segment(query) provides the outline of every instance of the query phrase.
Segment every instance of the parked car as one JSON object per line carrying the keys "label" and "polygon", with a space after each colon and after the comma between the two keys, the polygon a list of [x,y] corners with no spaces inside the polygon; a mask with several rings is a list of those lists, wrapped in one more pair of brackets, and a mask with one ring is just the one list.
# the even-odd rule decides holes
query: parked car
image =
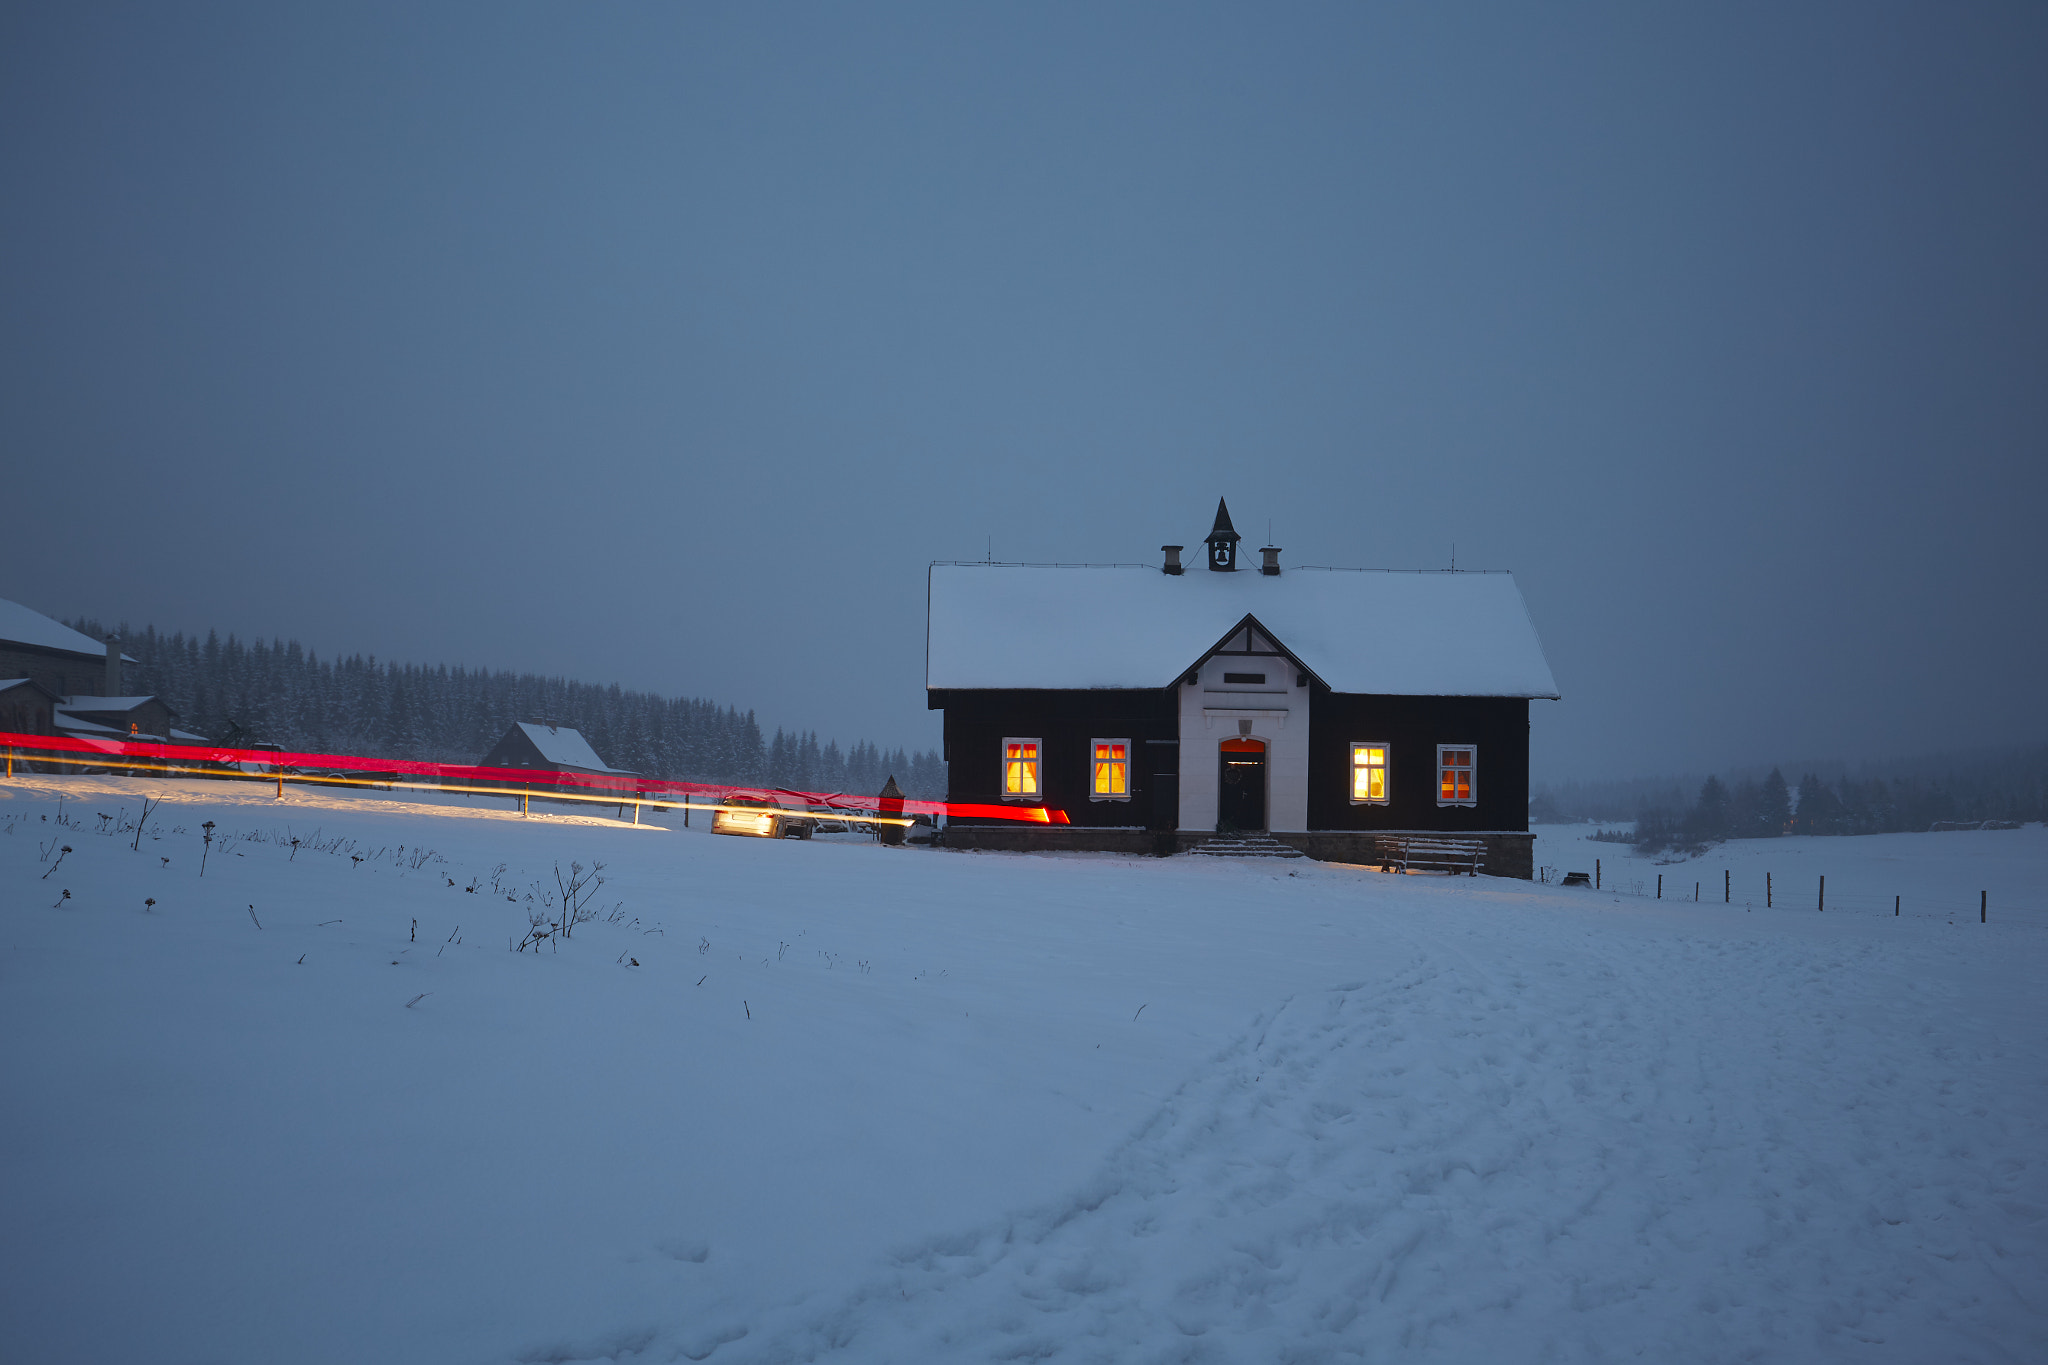
{"label": "parked car", "polygon": [[791,810],[772,797],[732,795],[722,801],[713,816],[712,833],[767,838],[788,837],[806,839],[812,837],[815,822],[805,810]]}

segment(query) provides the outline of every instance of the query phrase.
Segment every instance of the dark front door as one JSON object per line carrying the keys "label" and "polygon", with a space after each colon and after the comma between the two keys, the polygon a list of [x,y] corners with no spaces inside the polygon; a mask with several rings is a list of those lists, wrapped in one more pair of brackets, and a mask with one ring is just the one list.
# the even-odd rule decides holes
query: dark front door
{"label": "dark front door", "polygon": [[1221,745],[1218,830],[1223,833],[1261,831],[1266,828],[1266,746],[1261,740],[1239,738],[1226,741]]}

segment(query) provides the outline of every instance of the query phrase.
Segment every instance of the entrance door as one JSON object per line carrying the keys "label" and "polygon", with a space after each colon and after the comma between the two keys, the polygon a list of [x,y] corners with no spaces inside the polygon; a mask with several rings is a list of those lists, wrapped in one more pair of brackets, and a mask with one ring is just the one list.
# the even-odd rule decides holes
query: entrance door
{"label": "entrance door", "polygon": [[1223,741],[1220,754],[1219,810],[1218,831],[1224,833],[1264,831],[1266,827],[1267,756],[1265,742],[1255,739],[1238,738]]}

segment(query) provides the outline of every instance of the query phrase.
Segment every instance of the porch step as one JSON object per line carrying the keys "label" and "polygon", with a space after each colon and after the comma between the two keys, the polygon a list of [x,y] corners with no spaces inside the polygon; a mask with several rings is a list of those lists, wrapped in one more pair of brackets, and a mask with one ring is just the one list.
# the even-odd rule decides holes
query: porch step
{"label": "porch step", "polygon": [[1250,857],[1301,858],[1308,855],[1269,836],[1261,835],[1219,836],[1207,839],[1189,849],[1189,853],[1221,857]]}

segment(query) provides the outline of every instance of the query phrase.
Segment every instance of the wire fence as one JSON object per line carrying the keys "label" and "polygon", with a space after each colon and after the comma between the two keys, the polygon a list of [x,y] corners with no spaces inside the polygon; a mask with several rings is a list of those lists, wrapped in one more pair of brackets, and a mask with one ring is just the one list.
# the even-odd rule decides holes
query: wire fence
{"label": "wire fence", "polygon": [[[1988,888],[1933,895],[1903,892],[1875,896],[1862,888],[1845,894],[1839,884],[1831,891],[1825,874],[1801,874],[1793,879],[1765,872],[1761,886],[1752,886],[1748,877],[1738,886],[1732,870],[1724,870],[1720,878],[1641,872],[1626,867],[1611,873],[1596,859],[1593,872],[1584,884],[1607,894],[1683,904],[1715,905],[1748,912],[1796,912],[1942,921],[1989,923],[1993,916],[2037,924],[2048,923],[2048,909],[2036,904],[1993,903]],[[1540,883],[1571,885],[1579,875],[1548,865],[1537,868]]]}

